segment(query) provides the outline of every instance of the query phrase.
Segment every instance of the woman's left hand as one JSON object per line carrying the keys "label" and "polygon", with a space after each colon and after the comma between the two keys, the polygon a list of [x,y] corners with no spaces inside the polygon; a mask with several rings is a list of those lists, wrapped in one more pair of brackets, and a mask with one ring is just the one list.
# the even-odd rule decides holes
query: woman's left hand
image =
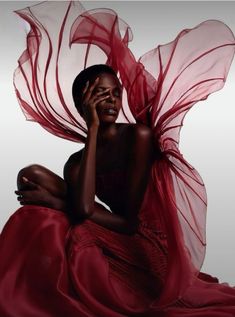
{"label": "woman's left hand", "polygon": [[24,183],[25,181],[25,186],[23,190],[16,190],[14,194],[18,195],[17,199],[20,203],[22,205],[35,205],[47,207],[55,209],[62,210],[64,209],[64,201],[61,200],[63,199],[58,198],[53,195],[47,190],[41,186],[25,178]]}
{"label": "woman's left hand", "polygon": [[89,81],[87,82],[84,90],[83,93],[82,103],[83,115],[87,125],[88,129],[92,127],[93,126],[98,127],[100,123],[99,118],[97,112],[97,105],[102,102],[108,98],[110,98],[110,94],[107,94],[110,89],[108,88],[99,92],[95,92],[99,82],[99,77],[97,77],[93,84],[92,83],[89,87]]}

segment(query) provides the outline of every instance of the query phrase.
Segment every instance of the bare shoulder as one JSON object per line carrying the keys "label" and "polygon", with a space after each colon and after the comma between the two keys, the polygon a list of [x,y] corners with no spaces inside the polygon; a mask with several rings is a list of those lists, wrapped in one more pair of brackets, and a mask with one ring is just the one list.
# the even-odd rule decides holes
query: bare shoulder
{"label": "bare shoulder", "polygon": [[128,137],[132,142],[134,138],[135,141],[144,141],[148,142],[152,140],[153,136],[152,131],[149,127],[143,124],[139,124],[139,123],[137,124],[126,124],[125,130],[126,136],[127,137]]}
{"label": "bare shoulder", "polygon": [[83,149],[81,149],[81,150],[72,154],[68,159],[64,166],[64,172],[63,170],[64,176],[64,180],[67,181],[70,179],[71,179],[72,175],[79,169],[80,163],[82,157]]}
{"label": "bare shoulder", "polygon": [[145,160],[144,156],[149,157],[147,156],[152,157],[154,148],[154,140],[152,131],[148,126],[141,124],[125,124],[124,128],[124,132],[122,138],[122,140],[126,140],[123,142],[123,149],[126,154],[127,154],[127,158],[130,154],[131,159],[138,157],[140,158],[140,157],[144,160]]}

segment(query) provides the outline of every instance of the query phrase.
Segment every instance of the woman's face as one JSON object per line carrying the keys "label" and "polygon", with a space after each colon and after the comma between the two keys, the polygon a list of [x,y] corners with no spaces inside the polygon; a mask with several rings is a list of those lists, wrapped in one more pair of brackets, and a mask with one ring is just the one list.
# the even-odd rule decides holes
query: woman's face
{"label": "woman's face", "polygon": [[95,88],[93,93],[95,94],[99,92],[105,91],[107,89],[109,90],[104,93],[104,96],[108,95],[108,98],[103,101],[99,102],[96,108],[98,116],[101,123],[110,123],[115,122],[118,116],[120,110],[122,106],[122,87],[117,77],[114,75],[107,73],[102,73],[98,75],[99,79],[99,80]]}

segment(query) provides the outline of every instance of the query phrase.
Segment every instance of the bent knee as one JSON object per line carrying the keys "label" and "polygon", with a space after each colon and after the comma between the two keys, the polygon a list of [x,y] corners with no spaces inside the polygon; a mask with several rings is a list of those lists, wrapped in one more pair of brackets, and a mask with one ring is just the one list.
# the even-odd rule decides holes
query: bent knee
{"label": "bent knee", "polygon": [[30,165],[21,169],[18,173],[17,178],[17,185],[19,190],[25,189],[24,188],[25,184],[23,180],[24,177],[35,183],[39,184],[40,182],[39,177],[40,179],[40,173],[42,177],[42,174],[43,166],[41,166],[37,164],[34,164]]}
{"label": "bent knee", "polygon": [[26,189],[27,183],[26,185],[23,179],[24,177],[33,182],[45,188],[54,195],[60,197],[65,197],[66,193],[66,184],[63,179],[45,167],[38,164],[33,164],[28,166],[21,169],[18,174],[17,179],[17,186],[19,190],[23,190]]}

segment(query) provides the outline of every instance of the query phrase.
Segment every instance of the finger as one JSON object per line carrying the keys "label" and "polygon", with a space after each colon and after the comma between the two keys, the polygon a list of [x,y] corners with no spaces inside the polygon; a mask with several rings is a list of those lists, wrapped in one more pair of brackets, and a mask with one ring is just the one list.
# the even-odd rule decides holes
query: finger
{"label": "finger", "polygon": [[27,194],[29,192],[25,191],[18,191],[17,194],[18,195],[17,200],[22,201],[23,200],[27,200],[29,196],[30,197],[32,196]]}
{"label": "finger", "polygon": [[31,201],[22,201],[21,200],[20,205],[35,205],[35,203]]}
{"label": "finger", "polygon": [[107,96],[101,96],[95,100],[93,104],[95,108],[100,102],[101,102],[109,98],[109,95],[105,95]]}
{"label": "finger", "polygon": [[105,94],[107,95],[103,95],[104,94],[97,96],[97,95],[91,98],[90,101],[90,105],[91,109],[92,109],[96,108],[97,104],[102,101],[109,98],[109,95]]}
{"label": "finger", "polygon": [[32,199],[32,197],[28,197],[28,198],[24,196],[20,196],[16,199],[18,200],[20,204],[26,205],[27,203],[27,205],[32,204],[33,204]]}
{"label": "finger", "polygon": [[31,186],[31,187],[35,186],[37,188],[38,185],[32,181],[25,177],[22,177],[23,182],[27,185]]}
{"label": "finger", "polygon": [[17,200],[20,201],[26,201],[30,199],[31,199],[31,197],[35,195],[35,191],[31,190],[29,190],[17,191],[19,190],[15,191],[15,194],[18,195]]}
{"label": "finger", "polygon": [[95,86],[96,86],[100,79],[98,76],[90,87],[90,90],[94,90]]}
{"label": "finger", "polygon": [[91,108],[95,108],[99,102],[101,102],[106,99],[110,97],[110,94],[108,93],[110,90],[110,88],[108,88],[103,91],[97,93],[92,96],[90,100]]}
{"label": "finger", "polygon": [[19,198],[23,198],[21,197],[25,196],[25,191],[17,191],[19,190],[15,191],[15,194],[18,195],[17,199]]}
{"label": "finger", "polygon": [[110,97],[110,92],[109,94],[110,88],[107,88],[107,89],[101,92],[96,93],[94,96],[94,101],[96,102],[97,100],[102,98],[106,98]]}
{"label": "finger", "polygon": [[20,195],[17,197],[17,200],[20,202],[25,202],[26,200],[24,196]]}
{"label": "finger", "polygon": [[33,189],[37,189],[38,188],[38,184],[35,183],[24,177],[22,178],[24,182],[27,186],[27,188]]}
{"label": "finger", "polygon": [[85,104],[87,100],[88,101],[91,97],[94,90],[99,81],[99,77],[97,77],[93,84],[90,86],[89,87],[87,91],[86,96],[84,99]]}
{"label": "finger", "polygon": [[100,91],[96,93],[95,94],[96,98],[98,96],[101,96],[108,93],[109,90],[110,92],[110,88],[107,88],[102,91]]}
{"label": "finger", "polygon": [[35,205],[35,203],[31,202],[22,201],[21,200],[20,205]]}
{"label": "finger", "polygon": [[35,184],[35,183],[31,181],[27,178],[23,176],[22,179],[22,180],[25,184],[30,186],[30,187],[37,184]]}
{"label": "finger", "polygon": [[85,87],[83,91],[83,95],[86,93],[89,86],[89,81],[87,81]]}

